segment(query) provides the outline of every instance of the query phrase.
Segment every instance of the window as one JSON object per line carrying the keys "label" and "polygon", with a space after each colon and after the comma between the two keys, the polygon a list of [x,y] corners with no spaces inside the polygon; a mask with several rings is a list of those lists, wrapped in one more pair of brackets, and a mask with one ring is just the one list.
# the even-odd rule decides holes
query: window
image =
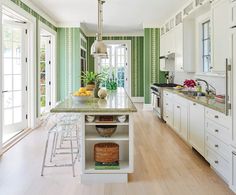
{"label": "window", "polygon": [[202,24],[202,55],[203,72],[210,72],[211,68],[211,43],[210,20],[207,21],[203,23]]}

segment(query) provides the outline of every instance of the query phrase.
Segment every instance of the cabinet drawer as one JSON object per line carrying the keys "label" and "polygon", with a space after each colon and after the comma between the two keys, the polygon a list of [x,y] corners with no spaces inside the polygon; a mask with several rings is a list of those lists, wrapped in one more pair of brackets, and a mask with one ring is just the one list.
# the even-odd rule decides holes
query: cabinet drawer
{"label": "cabinet drawer", "polygon": [[229,116],[227,116],[224,114],[208,108],[206,108],[206,117],[219,124],[224,126],[228,128],[232,128],[231,119]]}
{"label": "cabinet drawer", "polygon": [[216,152],[222,156],[225,160],[229,162],[230,158],[230,150],[229,146],[213,136],[208,133],[207,132],[205,142],[207,146],[207,147],[211,148],[214,152]]}
{"label": "cabinet drawer", "polygon": [[205,157],[209,163],[210,163],[212,167],[214,167],[217,172],[221,174],[224,178],[225,179],[228,181],[229,181],[230,175],[230,164],[219,155],[212,150],[210,148],[206,147],[206,152]]}
{"label": "cabinet drawer", "polygon": [[166,98],[171,98],[173,94],[170,92],[164,90],[164,94],[163,92],[164,96],[164,100]]}
{"label": "cabinet drawer", "polygon": [[218,124],[211,120],[207,119],[206,120],[206,131],[210,134],[216,137],[222,141],[227,144],[228,143],[230,143],[231,131],[230,129],[222,126]]}

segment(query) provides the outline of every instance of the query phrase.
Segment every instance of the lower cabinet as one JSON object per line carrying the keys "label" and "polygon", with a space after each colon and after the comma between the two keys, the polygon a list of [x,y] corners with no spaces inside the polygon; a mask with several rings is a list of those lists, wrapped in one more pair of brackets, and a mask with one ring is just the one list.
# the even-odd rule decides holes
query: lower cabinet
{"label": "lower cabinet", "polygon": [[232,190],[236,193],[236,148],[233,148],[232,151],[231,156],[232,154],[232,158],[230,159],[232,159],[231,163],[232,161],[231,166],[231,173],[232,173],[231,177],[231,181],[230,186]]}
{"label": "lower cabinet", "polygon": [[204,150],[205,144],[204,146],[205,134],[205,110],[204,106],[201,105],[193,102],[191,102],[189,108],[189,142],[193,148],[197,150],[203,157],[204,155]]}
{"label": "lower cabinet", "polygon": [[230,175],[230,171],[229,167],[230,165],[228,161],[223,158],[217,153],[213,151],[213,150],[208,147],[206,147],[206,151],[205,156],[206,159],[211,165],[226,181],[227,183]]}
{"label": "lower cabinet", "polygon": [[173,128],[186,142],[188,138],[188,111],[187,106],[184,106],[184,105],[177,102],[175,102],[174,105],[174,117]]}

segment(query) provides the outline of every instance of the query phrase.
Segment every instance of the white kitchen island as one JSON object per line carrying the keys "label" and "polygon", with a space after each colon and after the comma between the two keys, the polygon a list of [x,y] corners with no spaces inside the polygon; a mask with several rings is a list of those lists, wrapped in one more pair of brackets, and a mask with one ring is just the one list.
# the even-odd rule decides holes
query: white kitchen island
{"label": "white kitchen island", "polygon": [[[94,98],[88,98],[88,100],[81,102],[75,101],[71,98],[69,98],[64,101],[55,108],[50,111],[53,112],[58,112],[81,113],[80,140],[80,151],[81,183],[121,183],[128,182],[128,174],[134,172],[134,149],[133,142],[134,138],[133,123],[133,113],[138,111],[137,110],[134,105],[124,89],[120,88],[117,91],[109,92],[108,96],[105,100]],[[119,164],[120,168],[116,170],[95,170],[94,151],[94,145],[98,143],[106,143],[106,142],[119,144]],[[96,125],[117,125],[116,132],[110,137],[102,137],[97,133],[96,129]],[[113,116],[114,120],[109,122],[103,122],[99,121],[100,116]],[[95,116],[95,120],[93,122],[89,122],[85,119],[87,115],[91,116]],[[116,117],[126,115],[126,120],[123,122],[119,122]]]}

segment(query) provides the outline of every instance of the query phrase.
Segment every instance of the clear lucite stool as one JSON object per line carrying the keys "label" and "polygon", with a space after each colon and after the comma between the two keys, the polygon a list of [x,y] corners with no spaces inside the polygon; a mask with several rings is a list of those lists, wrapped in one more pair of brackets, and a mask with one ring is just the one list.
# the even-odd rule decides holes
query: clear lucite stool
{"label": "clear lucite stool", "polygon": [[[42,176],[43,176],[45,167],[46,168],[57,167],[64,167],[71,166],[72,168],[73,176],[75,176],[75,163],[78,158],[79,161],[79,132],[80,116],[79,114],[71,113],[58,113],[56,114],[52,114],[48,119],[47,123],[51,126],[49,129],[46,143],[42,166],[41,175]],[[70,155],[70,159],[71,163],[65,163],[59,162],[61,163],[55,163],[57,156],[61,156],[59,155]],[[50,146],[49,148],[49,143],[52,138],[51,148]],[[48,155],[49,153],[50,151],[50,156]],[[46,161],[48,160],[49,162]]]}

